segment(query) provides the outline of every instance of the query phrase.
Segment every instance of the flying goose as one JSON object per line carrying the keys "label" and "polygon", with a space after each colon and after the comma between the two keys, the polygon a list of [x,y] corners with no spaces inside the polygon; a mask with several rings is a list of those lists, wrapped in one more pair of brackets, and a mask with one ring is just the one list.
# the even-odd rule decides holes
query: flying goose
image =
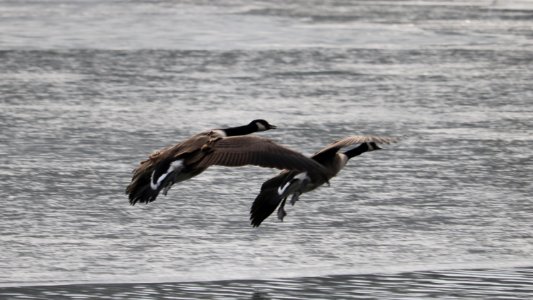
{"label": "flying goose", "polygon": [[167,147],[153,153],[134,170],[131,182],[126,190],[131,205],[138,203],[148,203],[155,200],[161,190],[165,196],[174,183],[186,180],[198,175],[212,165],[233,166],[255,165],[272,168],[296,170],[300,172],[309,172],[310,176],[316,180],[325,177],[325,170],[320,164],[299,153],[279,145],[268,139],[256,136],[243,136],[255,132],[277,128],[264,120],[260,119],[251,122],[247,125],[222,129],[215,129],[197,134],[173,146]]}
{"label": "flying goose", "polygon": [[[302,193],[312,191],[325,183],[339,172],[347,163],[349,159],[368,151],[372,151],[382,149],[376,144],[387,144],[398,141],[396,138],[376,136],[350,136],[334,142],[314,154],[311,158],[325,167],[327,177],[317,179],[309,177],[307,173],[295,170],[285,170],[276,176],[264,182],[259,193],[253,203],[250,213],[251,224],[256,228],[279,206],[277,214],[279,219],[282,221],[286,214],[284,208],[287,198],[292,195],[290,202],[293,206]],[[339,154],[339,150],[345,147],[362,143],[357,147]]]}

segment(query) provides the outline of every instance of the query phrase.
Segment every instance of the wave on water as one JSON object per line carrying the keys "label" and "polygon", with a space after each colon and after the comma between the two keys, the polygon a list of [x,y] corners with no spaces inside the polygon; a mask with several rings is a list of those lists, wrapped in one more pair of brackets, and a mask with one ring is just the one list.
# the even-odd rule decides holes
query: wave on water
{"label": "wave on water", "polygon": [[388,266],[355,268],[321,267],[303,267],[292,269],[267,269],[263,268],[251,270],[224,270],[216,269],[174,274],[151,274],[119,276],[110,275],[94,276],[85,280],[75,280],[61,279],[50,281],[0,282],[0,288],[8,287],[73,285],[86,284],[136,284],[145,283],[149,284],[166,283],[205,282],[226,281],[292,279],[312,277],[343,276],[376,275],[389,275],[418,272],[435,272],[477,270],[502,270],[518,268],[530,269],[533,273],[533,266],[530,261],[488,261],[486,262],[463,263],[427,265],[418,264]]}
{"label": "wave on water", "polygon": [[7,297],[11,299],[39,299],[53,297],[63,297],[81,299],[111,299],[154,298],[163,299],[167,297],[174,299],[254,299],[321,299],[334,297],[338,299],[367,298],[387,298],[400,296],[414,298],[447,298],[452,297],[462,299],[528,299],[533,291],[533,268],[512,267],[514,268],[442,270],[416,271],[412,272],[364,274],[336,275],[273,279],[243,279],[193,282],[131,283],[77,284],[48,286],[44,285],[38,286],[0,287],[0,297]]}

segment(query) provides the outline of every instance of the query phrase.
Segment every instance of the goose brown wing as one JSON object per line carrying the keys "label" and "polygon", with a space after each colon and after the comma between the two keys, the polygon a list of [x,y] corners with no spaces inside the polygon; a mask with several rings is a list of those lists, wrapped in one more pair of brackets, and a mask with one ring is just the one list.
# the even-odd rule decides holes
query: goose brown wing
{"label": "goose brown wing", "polygon": [[314,176],[325,177],[326,171],[322,165],[302,154],[280,145],[268,139],[255,136],[236,136],[216,140],[212,142],[210,146],[206,147],[207,152],[204,158],[198,163],[197,167],[205,168],[211,165],[234,166],[255,165],[264,167],[295,170],[308,172],[309,175]]}
{"label": "goose brown wing", "polygon": [[381,136],[365,135],[353,135],[355,136],[350,136],[343,138],[328,145],[313,155],[313,157],[318,156],[323,153],[331,151],[337,152],[341,148],[356,144],[364,143],[369,142],[373,142],[379,144],[388,144],[393,143],[398,141],[398,138],[392,137]]}
{"label": "goose brown wing", "polygon": [[273,189],[269,189],[261,190],[254,201],[250,210],[250,222],[253,227],[259,227],[261,223],[273,213],[280,204],[283,199],[277,192],[277,188]]}

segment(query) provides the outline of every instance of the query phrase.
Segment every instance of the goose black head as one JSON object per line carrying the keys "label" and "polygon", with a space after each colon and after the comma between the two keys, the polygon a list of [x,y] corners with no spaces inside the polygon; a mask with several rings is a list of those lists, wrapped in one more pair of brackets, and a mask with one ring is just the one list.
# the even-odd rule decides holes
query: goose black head
{"label": "goose black head", "polygon": [[249,125],[250,126],[255,126],[257,129],[257,131],[264,131],[278,128],[274,125],[270,124],[265,120],[261,119],[255,119],[257,120],[253,120]]}

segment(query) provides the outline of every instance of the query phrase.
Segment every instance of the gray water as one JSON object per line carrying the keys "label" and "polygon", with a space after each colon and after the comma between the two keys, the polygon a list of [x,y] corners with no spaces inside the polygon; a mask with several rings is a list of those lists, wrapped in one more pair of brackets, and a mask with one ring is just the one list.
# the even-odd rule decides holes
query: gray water
{"label": "gray water", "polygon": [[[372,278],[366,283],[347,279],[342,282],[355,290],[371,283],[395,295],[394,277],[416,284],[417,272],[444,272],[448,270],[488,270],[476,273],[501,290],[509,289],[504,274],[521,274],[520,286],[533,286],[533,199],[533,4],[529,1],[327,1],[226,1],[216,4],[209,1],[46,1],[0,1],[0,190],[4,200],[0,214],[0,287],[26,287],[27,297],[38,297],[30,287],[72,284],[97,284],[176,283],[219,281],[249,282],[280,280],[288,285],[278,296],[289,296],[310,277],[334,291],[341,286],[327,278]],[[265,118],[279,128],[260,134],[309,155],[336,139],[355,134],[402,136],[401,142],[353,159],[329,186],[304,195],[281,223],[273,216],[256,229],[249,225],[248,212],[261,184],[278,171],[253,167],[233,168],[213,167],[194,179],[181,183],[151,205],[129,206],[124,190],[131,178],[131,170],[152,151],[207,129],[241,125],[257,118]],[[450,293],[439,283],[411,297],[458,297],[471,286],[454,285],[459,292]],[[228,295],[206,283],[196,289],[212,296]],[[508,293],[526,297],[533,289],[515,293]],[[139,297],[152,297],[139,289]]]}

